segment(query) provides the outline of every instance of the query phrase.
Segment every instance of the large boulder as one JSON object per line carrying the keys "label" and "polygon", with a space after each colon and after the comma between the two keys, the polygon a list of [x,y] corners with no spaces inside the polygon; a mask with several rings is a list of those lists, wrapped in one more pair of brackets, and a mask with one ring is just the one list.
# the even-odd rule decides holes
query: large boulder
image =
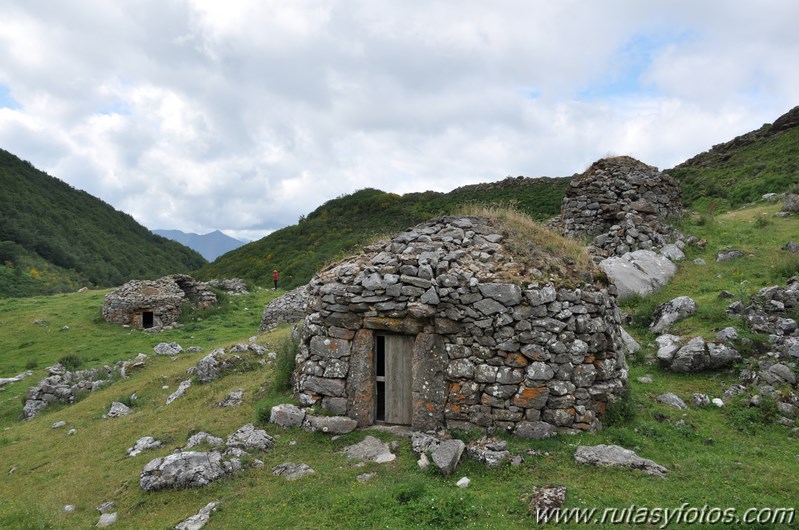
{"label": "large boulder", "polygon": [[284,428],[297,427],[301,427],[304,421],[306,414],[304,410],[292,404],[279,404],[271,408],[269,422],[280,426]]}
{"label": "large boulder", "polygon": [[617,287],[619,297],[623,298],[638,294],[642,296],[650,294],[666,284],[676,272],[676,267],[669,259],[650,250],[637,250],[618,257],[611,257],[601,261],[599,266]]}
{"label": "large boulder", "polygon": [[262,429],[256,429],[251,423],[243,426],[234,433],[228,436],[226,443],[227,447],[233,447],[245,449],[255,449],[263,451],[273,448],[275,444],[275,440]]}
{"label": "large boulder", "polygon": [[186,451],[172,454],[165,457],[153,459],[143,468],[140,477],[140,487],[146,491],[154,491],[167,488],[176,489],[202,487],[242,468],[239,459],[224,459],[222,454],[216,451],[208,452],[200,452]]}
{"label": "large boulder", "polygon": [[433,462],[439,469],[444,476],[450,475],[456,468],[466,447],[463,441],[455,439],[441,441],[436,448],[431,450],[431,458]]}
{"label": "large boulder", "polygon": [[786,194],[784,199],[782,211],[799,213],[799,194]]}
{"label": "large boulder", "polygon": [[385,443],[378,439],[372,436],[366,436],[364,440],[358,443],[348,446],[346,446],[343,450],[349,459],[367,460],[379,463],[385,463],[390,462],[396,459],[396,455],[392,454],[389,444]]}
{"label": "large boulder", "polygon": [[689,373],[724,368],[741,359],[740,352],[724,343],[707,342],[701,337],[696,337],[674,351],[676,344],[672,343],[662,345],[658,353],[658,358],[663,366],[674,372]]}

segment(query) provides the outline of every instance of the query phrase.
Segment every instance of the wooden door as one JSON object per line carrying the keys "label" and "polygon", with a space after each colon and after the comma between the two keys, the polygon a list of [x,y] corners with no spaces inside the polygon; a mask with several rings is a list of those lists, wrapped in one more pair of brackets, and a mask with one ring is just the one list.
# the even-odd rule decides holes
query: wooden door
{"label": "wooden door", "polygon": [[412,418],[412,363],[414,336],[386,335],[385,343],[385,423],[410,425]]}

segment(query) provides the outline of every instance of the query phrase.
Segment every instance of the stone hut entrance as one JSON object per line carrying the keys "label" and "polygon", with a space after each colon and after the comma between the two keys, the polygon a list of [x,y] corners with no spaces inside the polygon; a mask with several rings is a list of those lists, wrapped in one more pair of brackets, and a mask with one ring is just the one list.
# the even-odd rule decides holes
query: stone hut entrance
{"label": "stone hut entrance", "polygon": [[412,366],[414,337],[405,335],[377,335],[375,349],[375,382],[376,386],[375,395],[375,419],[390,424],[410,425],[412,418]]}
{"label": "stone hut entrance", "polygon": [[142,328],[147,329],[154,327],[154,315],[153,311],[142,311]]}

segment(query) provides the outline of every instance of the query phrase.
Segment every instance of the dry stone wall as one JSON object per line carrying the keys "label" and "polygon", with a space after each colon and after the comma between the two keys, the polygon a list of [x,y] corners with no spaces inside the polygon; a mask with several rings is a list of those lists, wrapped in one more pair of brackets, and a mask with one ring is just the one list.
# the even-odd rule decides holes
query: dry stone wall
{"label": "dry stone wall", "polygon": [[492,221],[474,217],[445,217],[415,227],[388,240],[366,248],[362,254],[323,271],[308,284],[310,297],[295,376],[295,394],[303,405],[317,404],[338,414],[346,414],[363,426],[375,422],[375,336],[398,334],[412,337],[412,427],[420,431],[438,428],[480,428],[493,431],[540,432],[598,429],[607,404],[617,399],[626,384],[627,374],[614,286],[572,285],[524,281],[517,261],[505,244],[505,235]]}
{"label": "dry stone wall", "polygon": [[268,303],[265,307],[263,313],[259,332],[263,333],[274,329],[282,324],[296,322],[304,319],[306,312],[306,307],[308,300],[307,286],[303,285],[290,291]]}
{"label": "dry stone wall", "polygon": [[624,254],[630,251],[656,249],[680,237],[664,219],[679,214],[681,210],[681,194],[678,182],[667,174],[632,158],[623,156],[598,160],[584,173],[573,180],[564,197],[558,226],[565,235],[572,237],[594,236],[592,254],[604,257]]}

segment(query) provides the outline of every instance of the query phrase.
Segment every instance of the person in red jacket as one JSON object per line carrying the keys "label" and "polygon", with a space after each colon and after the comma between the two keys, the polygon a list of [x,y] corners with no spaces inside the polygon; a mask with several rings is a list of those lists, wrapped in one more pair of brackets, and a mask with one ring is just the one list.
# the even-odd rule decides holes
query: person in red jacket
{"label": "person in red jacket", "polygon": [[273,290],[276,290],[278,286],[278,276],[279,278],[278,272],[277,270],[273,270],[273,278],[274,286]]}

